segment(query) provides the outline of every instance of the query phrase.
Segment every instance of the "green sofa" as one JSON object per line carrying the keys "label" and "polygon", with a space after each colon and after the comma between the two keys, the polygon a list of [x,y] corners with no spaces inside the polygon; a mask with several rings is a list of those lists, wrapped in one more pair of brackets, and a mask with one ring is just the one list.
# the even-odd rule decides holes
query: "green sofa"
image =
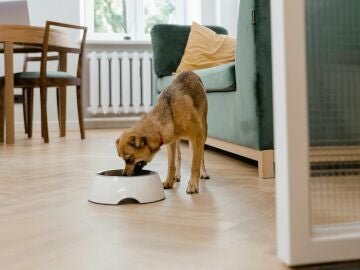
{"label": "green sofa", "polygon": [[[272,95],[271,45],[270,28],[270,0],[240,0],[237,34],[236,57],[235,63],[231,63],[217,67],[203,70],[195,71],[202,79],[206,88],[209,106],[208,115],[208,136],[206,144],[258,161],[259,173],[260,178],[274,178],[274,169]],[[153,94],[154,101],[161,91],[170,84],[174,77],[173,73],[176,69],[184,52],[191,26],[167,25],[157,25],[152,28],[151,34],[154,58],[154,69],[157,76]],[[207,26],[219,34],[227,34],[226,30],[221,27]]]}

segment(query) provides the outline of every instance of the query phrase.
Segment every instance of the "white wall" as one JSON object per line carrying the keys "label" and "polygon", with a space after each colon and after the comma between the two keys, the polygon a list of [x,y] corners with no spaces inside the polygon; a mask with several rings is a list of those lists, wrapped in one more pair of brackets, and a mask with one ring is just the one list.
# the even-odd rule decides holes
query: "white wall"
{"label": "white wall", "polygon": [[[44,26],[47,19],[74,24],[80,24],[79,7],[79,0],[28,0],[29,13],[31,25],[36,26]],[[67,102],[67,125],[68,129],[78,129],[76,100],[75,89],[72,87],[68,87]],[[50,88],[48,92],[48,114],[49,128],[53,130],[58,130],[56,103],[56,96],[54,88]],[[34,128],[39,130],[40,124],[40,99],[38,89],[36,89],[34,99]],[[16,105],[15,110],[16,132],[23,132],[23,124],[22,105]],[[14,71],[18,72],[22,70],[23,60],[23,55],[15,55],[14,60]],[[68,71],[76,75],[76,57],[70,55],[68,61]],[[28,69],[39,69],[38,64],[32,62]],[[56,63],[54,63],[48,67],[51,69],[56,70]],[[3,65],[0,65],[0,73],[4,75]],[[15,89],[15,93],[21,91],[20,89]],[[3,55],[1,56],[1,62],[3,63]],[[77,35],[73,38],[78,39]],[[69,33],[70,35],[74,35],[74,33]]]}

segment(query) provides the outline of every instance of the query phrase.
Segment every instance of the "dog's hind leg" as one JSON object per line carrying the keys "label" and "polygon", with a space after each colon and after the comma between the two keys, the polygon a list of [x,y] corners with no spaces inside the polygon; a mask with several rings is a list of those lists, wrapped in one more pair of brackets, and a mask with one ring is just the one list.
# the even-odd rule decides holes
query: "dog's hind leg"
{"label": "dog's hind leg", "polygon": [[207,172],[205,166],[204,158],[204,154],[205,152],[203,151],[202,161],[201,166],[200,172],[201,172],[200,178],[203,179],[210,179],[210,175]]}
{"label": "dog's hind leg", "polygon": [[[204,158],[205,152],[203,149],[203,153],[201,167],[201,173],[200,178],[203,179],[210,179],[210,175],[207,172],[205,167],[205,163]],[[207,129],[208,129],[206,117],[207,117],[205,113],[203,116],[204,131],[205,141],[207,137]],[[204,142],[204,146],[205,148],[205,144]]]}
{"label": "dog's hind leg", "polygon": [[[201,163],[200,174],[200,178],[203,179],[210,179],[210,175],[207,172],[205,167],[204,156],[205,152],[203,149],[203,154]],[[190,149],[192,152],[192,147],[190,143]]]}
{"label": "dog's hind leg", "polygon": [[175,175],[176,171],[175,162],[176,146],[176,142],[175,142],[173,143],[172,143],[167,146],[168,160],[168,171],[166,180],[163,183],[163,185],[165,189],[169,189],[172,188],[175,181]]}
{"label": "dog's hind leg", "polygon": [[189,194],[198,193],[199,191],[199,187],[200,169],[203,156],[204,145],[205,139],[200,136],[195,136],[194,138],[190,140],[191,145],[192,149],[192,159],[191,176],[190,180],[189,180],[186,192]]}
{"label": "dog's hind leg", "polygon": [[175,168],[176,166],[175,180],[176,182],[180,182],[181,176],[181,156],[180,145],[180,141],[179,139],[176,143],[176,151]]}

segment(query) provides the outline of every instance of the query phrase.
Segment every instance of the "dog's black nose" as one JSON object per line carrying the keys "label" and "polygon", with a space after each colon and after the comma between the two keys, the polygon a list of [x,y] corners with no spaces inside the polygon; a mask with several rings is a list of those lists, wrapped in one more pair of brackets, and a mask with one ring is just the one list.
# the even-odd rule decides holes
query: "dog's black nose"
{"label": "dog's black nose", "polygon": [[140,162],[136,163],[135,167],[135,171],[137,172],[141,170],[142,170],[142,169],[147,163],[144,161],[138,161]]}

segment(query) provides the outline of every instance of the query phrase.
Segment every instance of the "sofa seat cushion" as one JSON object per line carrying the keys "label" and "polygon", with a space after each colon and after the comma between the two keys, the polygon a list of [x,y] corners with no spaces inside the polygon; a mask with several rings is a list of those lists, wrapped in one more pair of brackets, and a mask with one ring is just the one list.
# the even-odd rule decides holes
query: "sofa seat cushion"
{"label": "sofa seat cushion", "polygon": [[[207,92],[222,92],[235,91],[236,87],[235,74],[235,61],[230,63],[210,68],[198,70],[193,71],[201,78]],[[176,74],[169,76],[165,76],[157,79],[157,90],[159,94],[163,90],[170,85],[175,78]]]}

